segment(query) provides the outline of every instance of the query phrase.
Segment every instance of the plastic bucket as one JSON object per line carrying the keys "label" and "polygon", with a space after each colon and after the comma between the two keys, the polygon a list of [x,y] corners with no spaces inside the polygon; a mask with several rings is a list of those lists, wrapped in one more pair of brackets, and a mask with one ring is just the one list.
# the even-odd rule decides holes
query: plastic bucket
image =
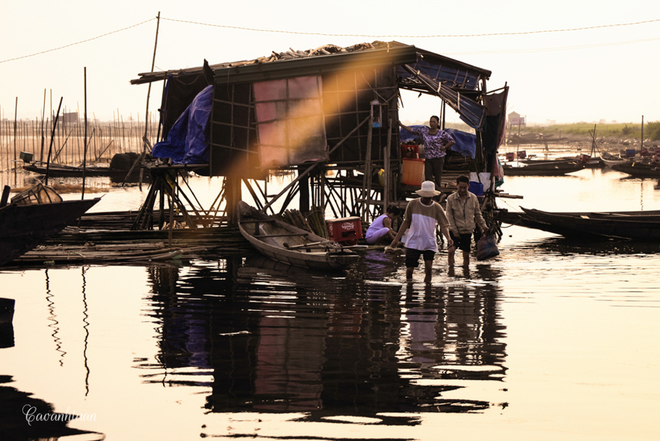
{"label": "plastic bucket", "polygon": [[407,185],[416,186],[420,186],[423,181],[424,177],[424,159],[404,158],[402,161],[402,183]]}

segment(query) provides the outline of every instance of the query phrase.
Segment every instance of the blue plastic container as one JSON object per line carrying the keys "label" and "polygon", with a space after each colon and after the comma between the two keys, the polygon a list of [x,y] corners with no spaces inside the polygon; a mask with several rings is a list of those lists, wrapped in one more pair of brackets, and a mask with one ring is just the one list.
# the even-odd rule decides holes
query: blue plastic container
{"label": "blue plastic container", "polygon": [[477,196],[483,196],[483,184],[479,182],[470,181],[468,189],[469,191]]}

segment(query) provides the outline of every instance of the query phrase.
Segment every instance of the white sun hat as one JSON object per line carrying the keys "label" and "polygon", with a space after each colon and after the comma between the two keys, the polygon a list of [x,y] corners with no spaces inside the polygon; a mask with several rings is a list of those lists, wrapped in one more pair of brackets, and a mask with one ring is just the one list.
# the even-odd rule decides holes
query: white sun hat
{"label": "white sun hat", "polygon": [[421,185],[421,189],[416,191],[417,194],[422,197],[432,197],[441,194],[441,192],[436,190],[435,189],[435,183],[432,181],[424,181]]}

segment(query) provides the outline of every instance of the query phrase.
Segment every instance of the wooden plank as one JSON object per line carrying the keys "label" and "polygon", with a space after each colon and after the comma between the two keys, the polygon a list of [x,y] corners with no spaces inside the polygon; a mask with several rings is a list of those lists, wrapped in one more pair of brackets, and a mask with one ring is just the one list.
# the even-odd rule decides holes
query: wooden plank
{"label": "wooden plank", "polygon": [[255,235],[254,237],[259,239],[263,238],[282,237],[294,237],[298,236],[299,237],[306,236],[310,233],[303,233],[305,234],[300,233],[296,234],[297,233],[292,233],[288,234],[279,234],[259,235]]}
{"label": "wooden plank", "polygon": [[287,243],[283,244],[284,247],[290,250],[302,248],[324,248],[328,245],[326,244],[335,243],[328,240],[324,241],[312,242],[309,243],[290,246]]}

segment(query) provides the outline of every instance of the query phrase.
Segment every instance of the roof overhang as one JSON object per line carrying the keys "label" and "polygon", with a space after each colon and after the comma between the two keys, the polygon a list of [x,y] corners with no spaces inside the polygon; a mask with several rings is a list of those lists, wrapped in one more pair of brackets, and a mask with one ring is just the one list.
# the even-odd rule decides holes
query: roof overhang
{"label": "roof overhang", "polygon": [[[396,69],[398,87],[437,96],[446,101],[473,128],[481,127],[485,113],[480,97],[485,91],[484,81],[490,78],[492,72],[439,54],[394,41],[386,43],[376,42],[362,46],[358,49],[318,55],[317,52],[298,55],[288,59],[268,58],[263,57],[256,60],[226,63],[207,66],[213,74],[214,85],[231,84],[250,84],[256,82],[298,77],[331,74],[336,72],[390,66]],[[171,71],[142,73],[130,83],[137,84],[167,79],[171,75],[177,76],[198,75],[204,71],[205,66]]]}
{"label": "roof overhang", "polygon": [[[319,55],[260,63],[260,59],[248,61],[227,62],[208,66],[214,73],[216,83],[220,84],[233,83],[247,83],[258,81],[307,75],[315,75],[342,70],[348,67],[364,67],[382,65],[393,65],[400,66],[405,64],[419,65],[420,69],[427,65],[441,66],[459,71],[464,71],[483,79],[487,79],[492,75],[490,71],[410,45],[403,44],[398,42],[382,43],[375,49],[358,50],[351,52],[335,53],[327,55]],[[131,84],[141,84],[168,79],[169,75],[180,76],[198,74],[203,72],[203,66],[190,68],[153,72],[139,73],[137,79],[130,80]],[[413,84],[403,87],[414,88]]]}

